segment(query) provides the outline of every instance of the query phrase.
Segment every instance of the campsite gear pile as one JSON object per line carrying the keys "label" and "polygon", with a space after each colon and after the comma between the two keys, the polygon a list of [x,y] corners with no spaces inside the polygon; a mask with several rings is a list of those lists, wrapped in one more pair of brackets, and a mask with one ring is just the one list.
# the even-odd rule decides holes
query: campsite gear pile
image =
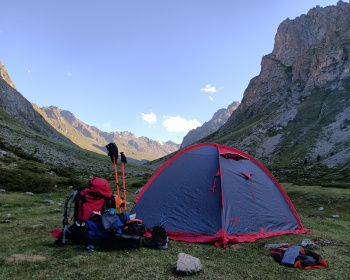
{"label": "campsite gear pile", "polygon": [[304,269],[317,268],[325,269],[327,266],[327,262],[321,258],[321,256],[317,254],[312,251],[305,249],[303,249],[299,246],[294,246],[286,245],[271,251],[271,254],[277,262],[281,263],[281,265]]}
{"label": "campsite gear pile", "polygon": [[[65,244],[69,241],[73,244],[86,244],[88,252],[93,252],[95,248],[112,249],[139,249],[141,237],[146,233],[146,228],[142,220],[135,218],[135,214],[130,216],[127,212],[125,183],[125,177],[124,166],[127,162],[125,155],[121,153],[124,199],[121,198],[119,189],[117,171],[118,148],[113,142],[106,146],[115,168],[117,195],[113,194],[110,185],[107,180],[102,178],[92,177],[87,187],[83,187],[79,188],[69,195],[65,203],[63,225],[63,229],[53,229],[52,234],[56,239],[55,244]],[[165,230],[162,226],[157,232],[162,238],[166,237],[166,246],[167,248],[167,238]],[[73,203],[74,203],[74,216],[70,219],[74,219],[74,223],[70,226],[69,221]],[[121,212],[123,203],[125,212]],[[119,213],[115,210],[119,208]],[[164,248],[165,244],[161,243]]]}
{"label": "campsite gear pile", "polygon": [[167,215],[167,232],[169,239],[200,243],[215,242],[215,246],[225,245],[229,243],[250,242],[260,238],[286,234],[299,234],[310,233],[303,226],[292,203],[280,184],[266,168],[254,158],[243,152],[233,148],[211,143],[201,143],[189,147],[178,153],[167,161],[156,171],[137,196],[130,214],[137,213],[138,218],[142,219],[147,228],[152,228],[160,219],[160,215]]}

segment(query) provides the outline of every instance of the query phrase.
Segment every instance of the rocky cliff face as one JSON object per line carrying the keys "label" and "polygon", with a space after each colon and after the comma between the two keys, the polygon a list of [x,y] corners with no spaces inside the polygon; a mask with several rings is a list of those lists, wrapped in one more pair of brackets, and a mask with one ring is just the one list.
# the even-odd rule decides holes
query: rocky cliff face
{"label": "rocky cliff face", "polygon": [[[240,106],[232,114],[227,122],[211,140],[241,149],[268,163],[292,163],[299,164],[319,161],[331,167],[348,162],[350,157],[350,48],[350,4],[339,1],[336,6],[330,6],[323,8],[317,7],[310,10],[306,15],[302,15],[293,20],[287,19],[278,26],[273,52],[262,58],[260,74],[251,80],[245,92]],[[239,134],[234,132],[240,130]]]}
{"label": "rocky cliff face", "polygon": [[65,137],[60,134],[48,124],[42,116],[35,111],[31,103],[18,92],[4,66],[0,62],[0,108],[18,120],[24,123],[31,128],[41,134],[48,137],[66,143],[71,142]]}
{"label": "rocky cliff face", "polygon": [[104,132],[93,126],[87,125],[78,119],[70,112],[53,106],[40,108],[33,103],[34,108],[58,131],[82,148],[96,152],[105,154],[107,151],[105,147],[108,143],[113,142],[118,146],[119,150],[124,152],[127,157],[140,161],[153,160],[177,151],[179,149],[179,145],[173,142],[163,142],[155,141],[146,137],[136,137],[133,133],[127,132]]}
{"label": "rocky cliff face", "polygon": [[210,121],[204,123],[202,126],[192,130],[184,137],[181,146],[181,148],[183,148],[190,145],[204,137],[205,137],[214,132],[218,130],[228,119],[231,115],[234,110],[238,107],[240,103],[235,101],[225,109],[223,108],[217,111],[213,116]]}

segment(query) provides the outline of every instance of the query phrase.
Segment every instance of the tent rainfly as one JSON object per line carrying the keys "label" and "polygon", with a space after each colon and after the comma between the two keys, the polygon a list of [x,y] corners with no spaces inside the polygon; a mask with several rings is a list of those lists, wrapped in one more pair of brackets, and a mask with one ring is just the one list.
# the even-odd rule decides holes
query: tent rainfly
{"label": "tent rainfly", "polygon": [[264,166],[252,157],[245,153],[233,148],[211,143],[204,143],[191,146],[172,157],[158,169],[143,188],[135,200],[131,214],[136,214],[137,218],[142,219],[148,229],[152,229],[165,215],[167,222],[165,226],[169,239],[201,243],[214,242],[216,246],[225,246],[229,243],[251,242],[257,239],[286,234],[302,234],[311,232],[304,228],[292,203],[280,184]]}

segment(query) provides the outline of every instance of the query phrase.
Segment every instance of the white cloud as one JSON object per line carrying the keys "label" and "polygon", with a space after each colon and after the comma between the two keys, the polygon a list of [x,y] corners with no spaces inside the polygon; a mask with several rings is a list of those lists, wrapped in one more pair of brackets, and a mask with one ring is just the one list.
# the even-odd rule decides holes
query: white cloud
{"label": "white cloud", "polygon": [[149,124],[151,124],[157,122],[157,119],[155,114],[152,111],[148,114],[141,113],[142,117],[142,120],[148,123]]}
{"label": "white cloud", "polygon": [[111,124],[109,123],[105,123],[101,125],[106,128],[111,127]]}
{"label": "white cloud", "polygon": [[31,73],[31,70],[29,69],[26,70],[28,71],[26,72]]}
{"label": "white cloud", "polygon": [[209,96],[210,101],[213,101],[213,97],[211,96]]}
{"label": "white cloud", "polygon": [[67,76],[72,77],[72,75],[69,71],[65,74],[67,74]]}
{"label": "white cloud", "polygon": [[207,84],[205,88],[200,89],[200,91],[205,92],[215,93],[216,92],[216,88],[213,86],[210,85],[212,84]]}
{"label": "white cloud", "polygon": [[189,131],[198,127],[202,124],[195,119],[193,120],[186,120],[186,119],[179,116],[175,116],[177,117],[170,117],[166,118],[163,122],[163,126],[165,127],[168,132],[189,132]]}

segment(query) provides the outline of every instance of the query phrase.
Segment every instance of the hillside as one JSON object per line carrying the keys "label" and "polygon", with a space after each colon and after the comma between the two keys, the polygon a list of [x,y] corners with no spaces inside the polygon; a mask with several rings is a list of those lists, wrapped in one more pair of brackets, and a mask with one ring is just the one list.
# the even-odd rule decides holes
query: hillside
{"label": "hillside", "polygon": [[215,142],[237,148],[250,154],[266,164],[277,168],[291,166],[308,168],[320,164],[329,168],[336,167],[343,170],[349,170],[350,158],[350,36],[348,25],[350,18],[350,4],[339,1],[337,5],[323,8],[318,6],[307,13],[293,20],[287,19],[278,26],[273,52],[262,58],[260,74],[252,79],[244,93],[241,104],[232,114],[228,121],[215,133],[200,141]]}
{"label": "hillside", "polygon": [[18,92],[4,66],[0,63],[0,108],[13,117],[23,123],[30,128],[42,135],[58,141],[64,143],[68,143],[73,144],[70,140],[63,136],[50,126],[44,119],[41,115],[36,112],[31,104],[22,94]]}
{"label": "hillside", "polygon": [[[35,182],[42,179],[45,181],[49,170],[54,166],[58,166],[76,171],[71,173],[64,171],[65,176],[72,178],[75,176],[80,177],[84,173],[89,172],[83,176],[94,174],[107,174],[113,178],[114,174],[114,169],[109,157],[105,155],[89,151],[81,148],[69,139],[58,132],[34,109],[32,105],[22,94],[18,92],[4,66],[0,63],[0,176],[0,182],[3,187],[12,184],[16,184],[16,188],[22,187],[15,183],[16,181],[26,182],[25,186],[28,180]],[[138,174],[151,171],[144,167],[128,164],[127,171],[130,174]],[[127,154],[128,162],[132,161]],[[49,180],[51,184],[55,180]]]}

